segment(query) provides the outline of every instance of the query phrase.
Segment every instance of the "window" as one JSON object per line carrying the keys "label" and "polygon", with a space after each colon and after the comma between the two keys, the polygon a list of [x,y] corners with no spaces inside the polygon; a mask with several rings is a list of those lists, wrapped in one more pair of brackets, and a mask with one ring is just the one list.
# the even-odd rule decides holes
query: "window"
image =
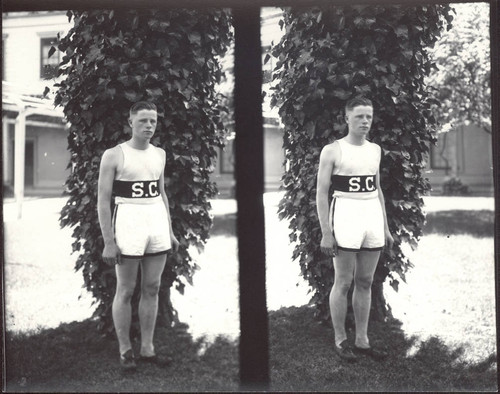
{"label": "window", "polygon": [[[56,48],[57,38],[55,37],[50,37],[46,38],[41,38],[40,45],[41,51],[40,62],[41,66],[40,73],[40,77],[43,79],[51,79],[56,77],[57,75],[58,66],[60,62],[60,51]],[[49,57],[51,47],[55,47],[56,49],[54,53]]]}

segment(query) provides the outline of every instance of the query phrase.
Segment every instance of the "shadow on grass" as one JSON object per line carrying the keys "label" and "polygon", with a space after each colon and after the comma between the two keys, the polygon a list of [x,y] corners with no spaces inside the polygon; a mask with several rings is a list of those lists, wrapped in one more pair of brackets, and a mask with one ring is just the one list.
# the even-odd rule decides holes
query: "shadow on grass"
{"label": "shadow on grass", "polygon": [[[174,359],[173,364],[165,369],[140,365],[134,374],[126,375],[121,372],[118,365],[116,340],[97,336],[95,322],[88,320],[83,322],[67,324],[29,336],[6,334],[6,391],[40,392],[57,391],[96,392],[234,391],[238,391],[238,344],[219,337],[202,355],[198,356],[203,341],[194,341],[186,331],[158,329],[156,333],[157,350],[165,349]],[[416,338],[406,338],[397,320],[390,323],[371,323],[370,335],[373,342],[387,347],[391,357],[379,363],[365,358],[354,364],[347,364],[339,360],[331,348],[334,340],[332,329],[316,322],[312,308],[303,306],[282,309],[269,314],[270,342],[271,391],[472,391],[497,390],[496,357],[492,355],[480,363],[471,364],[460,361],[463,349],[449,349],[438,338],[432,338],[420,344],[419,350],[411,356],[406,355],[416,342]],[[354,333],[348,332],[351,340]]]}
{"label": "shadow on grass", "polygon": [[[469,364],[459,360],[463,352],[462,348],[450,349],[437,338],[432,338],[422,343],[415,354],[408,356],[407,352],[416,342],[416,338],[406,338],[399,322],[395,320],[390,323],[371,323],[369,332],[372,342],[387,349],[389,353],[388,359],[378,362],[368,358],[363,358],[353,365],[340,360],[333,350],[334,337],[332,329],[318,323],[314,318],[314,310],[306,306],[298,308],[294,307],[282,309],[271,314],[270,323],[270,346],[272,390],[277,391],[448,391],[464,390],[469,391],[497,390],[496,356],[492,355],[479,364]],[[349,340],[354,340],[352,331],[348,333]]]}
{"label": "shadow on grass", "polygon": [[[200,350],[206,346],[201,339],[196,341],[184,330],[157,328],[155,335],[156,350],[170,355],[174,361],[170,366],[162,368],[157,366],[139,364],[136,372],[125,374],[120,370],[117,343],[115,339],[98,336],[95,322],[91,320],[60,325],[57,329],[49,329],[33,335],[6,335],[6,391],[39,392],[135,392],[196,391],[208,390],[217,391],[238,389],[238,349],[237,344],[219,336],[200,356]],[[134,351],[138,354],[140,344],[134,343]]]}
{"label": "shadow on grass", "polygon": [[477,237],[492,237],[494,234],[494,211],[488,210],[449,210],[443,211],[431,212],[427,214],[427,222],[424,228],[424,234],[431,234],[452,235],[465,234]]}

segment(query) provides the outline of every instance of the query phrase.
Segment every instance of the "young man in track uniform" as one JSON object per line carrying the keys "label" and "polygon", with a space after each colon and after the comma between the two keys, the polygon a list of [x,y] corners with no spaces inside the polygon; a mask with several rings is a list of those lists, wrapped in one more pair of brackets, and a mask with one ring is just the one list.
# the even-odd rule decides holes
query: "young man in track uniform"
{"label": "young man in track uniform", "polygon": [[[370,346],[367,334],[371,302],[371,286],[381,251],[385,245],[392,246],[393,240],[388,227],[386,215],[384,198],[380,185],[379,169],[382,149],[377,145],[368,141],[366,137],[370,129],[373,117],[373,107],[371,101],[365,98],[359,97],[351,100],[346,104],[346,120],[348,127],[348,135],[324,147],[321,153],[317,182],[317,209],[322,232],[321,249],[323,253],[334,258],[335,280],[330,295],[330,308],[335,336],[335,350],[340,357],[349,361],[356,361],[359,354],[364,354],[380,359],[385,357],[386,353]],[[348,343],[345,327],[347,307],[347,293],[354,279],[353,305],[356,327],[356,335],[354,348]],[[329,209],[328,194],[332,182],[335,190]]]}
{"label": "young man in track uniform", "polygon": [[[139,314],[141,334],[140,360],[164,364],[168,363],[169,359],[155,354],[153,339],[158,307],[158,296],[162,273],[165,267],[167,251],[172,248],[177,251],[179,243],[173,234],[168,201],[164,187],[165,151],[150,144],[157,125],[157,110],[154,104],[147,102],[138,102],[131,107],[129,121],[133,134],[129,140],[105,151],[101,160],[98,187],[98,212],[100,225],[104,241],[103,259],[105,263],[116,266],[117,286],[112,308],[113,320],[119,344],[120,362],[125,371],[137,368],[130,338],[131,312],[131,300],[136,283],[139,265],[141,268],[141,296],[139,304]],[[115,212],[111,214],[111,200],[114,195],[115,201]]]}

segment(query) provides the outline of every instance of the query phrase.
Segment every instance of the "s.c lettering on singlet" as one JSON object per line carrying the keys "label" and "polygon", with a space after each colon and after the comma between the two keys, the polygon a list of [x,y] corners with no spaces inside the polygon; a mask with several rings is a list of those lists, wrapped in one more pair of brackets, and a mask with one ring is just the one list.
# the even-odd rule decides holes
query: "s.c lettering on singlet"
{"label": "s.c lettering on singlet", "polygon": [[340,149],[340,157],[339,164],[335,166],[332,176],[332,183],[334,188],[334,192],[333,196],[339,198],[370,199],[378,197],[376,175],[380,165],[381,151],[380,147],[376,144],[367,141],[361,146],[349,144],[344,138],[336,141],[339,145]]}
{"label": "s.c lettering on singlet", "polygon": [[126,203],[141,204],[149,204],[158,202],[161,198],[159,180],[165,164],[160,149],[150,144],[147,149],[143,150],[134,149],[126,143],[119,144],[119,146],[123,153],[123,167],[119,169],[113,184],[113,192],[116,204]]}

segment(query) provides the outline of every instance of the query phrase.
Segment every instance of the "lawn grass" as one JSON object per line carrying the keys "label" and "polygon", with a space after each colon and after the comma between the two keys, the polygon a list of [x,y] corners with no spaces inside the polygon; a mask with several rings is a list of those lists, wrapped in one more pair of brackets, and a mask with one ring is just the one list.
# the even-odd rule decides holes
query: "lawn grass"
{"label": "lawn grass", "polygon": [[[6,391],[41,392],[151,392],[182,391],[221,391],[236,390],[238,386],[238,351],[236,342],[219,337],[202,352],[202,339],[194,341],[186,331],[161,328],[157,329],[155,337],[158,352],[165,352],[171,355],[174,361],[171,366],[164,368],[154,366],[140,365],[135,373],[123,373],[119,367],[117,346],[115,338],[106,338],[98,336],[95,322],[90,319],[86,321],[64,324],[55,329],[43,330],[33,335],[18,334],[6,336]],[[134,347],[138,353],[138,343]]]}
{"label": "lawn grass", "polygon": [[[463,349],[446,347],[440,339],[433,337],[426,340],[415,354],[410,356],[406,353],[413,345],[415,338],[405,336],[398,321],[394,320],[388,323],[370,323],[369,332],[372,343],[380,344],[388,350],[390,356],[387,360],[377,362],[366,357],[354,364],[345,363],[338,358],[332,350],[334,339],[332,329],[315,322],[313,309],[304,306],[287,308],[272,313],[270,320],[271,389],[277,391],[431,391],[480,391],[487,390],[496,391],[497,386],[496,365],[496,356],[492,355],[477,363],[468,363],[460,360]],[[349,340],[354,340],[352,330],[348,334]]]}
{"label": "lawn grass", "polygon": [[[291,261],[287,224],[276,219],[275,208],[266,209],[266,254],[272,390],[365,391],[467,391],[496,390],[496,380],[493,249],[493,210],[457,210],[452,213],[441,210],[430,212],[420,247],[410,257],[415,266],[408,274],[408,284],[400,284],[400,293],[391,293],[390,303],[403,325],[394,320],[389,325],[373,324],[369,328],[372,340],[388,347],[392,357],[383,364],[365,360],[354,366],[342,364],[332,351],[333,335],[331,328],[319,325],[313,317],[313,311],[305,305],[308,299],[297,262]],[[6,335],[6,382],[8,391],[38,392],[83,391],[141,392],[162,391],[238,391],[238,360],[237,247],[235,236],[235,213],[215,216],[211,238],[199,260],[201,270],[194,276],[194,286],[188,286],[184,296],[175,294],[180,319],[191,325],[189,332],[158,329],[155,338],[157,349],[166,349],[174,358],[174,365],[165,370],[157,368],[140,368],[134,376],[124,376],[118,368],[117,345],[115,338],[99,338],[92,320],[63,324],[51,329],[19,330],[14,326]],[[35,328],[35,321],[51,324],[54,318],[67,318],[74,308],[82,279],[55,278],[53,272],[62,272],[62,266],[72,267],[74,257],[68,258],[68,232],[25,219],[26,229],[11,221],[6,232],[7,239],[15,233],[19,235],[6,252],[6,275],[8,295],[7,313],[14,313],[21,327]],[[39,236],[44,231],[54,235],[47,246]],[[222,332],[229,336],[216,336]]]}
{"label": "lawn grass", "polygon": [[489,210],[442,210],[444,211],[430,212],[426,216],[427,221],[424,230],[424,234],[439,234],[448,236],[450,235],[467,234],[476,237],[492,237],[494,233],[494,218],[493,211]]}
{"label": "lawn grass", "polygon": [[395,317],[403,322],[403,330],[408,334],[419,338],[411,352],[417,351],[420,340],[425,340],[432,336],[440,337],[449,347],[463,346],[465,352],[462,356],[470,361],[479,361],[496,349],[495,300],[495,277],[493,237],[475,237],[465,234],[452,235],[428,234],[422,238],[416,251],[408,254],[414,266],[406,276],[407,283],[401,283],[397,293],[386,284],[386,300],[389,304]]}
{"label": "lawn grass", "polygon": [[[140,366],[134,374],[124,374],[119,369],[115,339],[98,337],[94,321],[89,319],[83,322],[64,324],[57,328],[45,330],[33,335],[7,335],[6,369],[6,391],[31,392],[122,392],[235,391],[239,389],[238,376],[238,342],[219,337],[201,353],[202,340],[195,341],[185,331],[159,328],[155,340],[162,345],[156,349],[173,355],[174,363],[166,368]],[[284,308],[269,314],[271,391],[477,391],[496,390],[496,357],[492,355],[477,363],[468,363],[460,360],[462,349],[448,347],[435,337],[426,340],[415,354],[409,356],[406,351],[414,345],[415,338],[405,336],[400,324],[395,320],[388,323],[370,323],[370,334],[373,342],[386,345],[391,357],[381,363],[366,359],[352,365],[339,360],[332,350],[333,334],[331,328],[318,324],[309,306]],[[352,330],[348,335],[352,339]]]}

